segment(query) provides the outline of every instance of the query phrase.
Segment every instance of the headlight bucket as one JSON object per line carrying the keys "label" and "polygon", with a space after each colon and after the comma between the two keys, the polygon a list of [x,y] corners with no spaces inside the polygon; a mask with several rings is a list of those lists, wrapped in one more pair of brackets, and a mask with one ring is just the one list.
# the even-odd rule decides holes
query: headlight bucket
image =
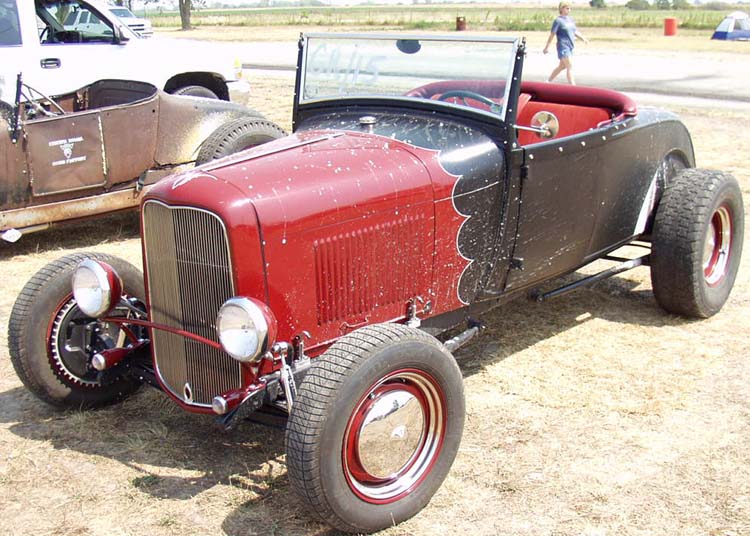
{"label": "headlight bucket", "polygon": [[276,319],[268,306],[262,302],[253,298],[241,297],[233,297],[226,301],[219,310],[216,321],[216,328],[220,343],[226,352],[237,361],[248,363],[257,362],[267,350],[271,342],[275,339],[277,327]]}
{"label": "headlight bucket", "polygon": [[95,318],[104,316],[117,306],[122,295],[122,280],[114,269],[104,262],[86,258],[74,271],[72,278],[73,295],[80,310],[88,316]]}

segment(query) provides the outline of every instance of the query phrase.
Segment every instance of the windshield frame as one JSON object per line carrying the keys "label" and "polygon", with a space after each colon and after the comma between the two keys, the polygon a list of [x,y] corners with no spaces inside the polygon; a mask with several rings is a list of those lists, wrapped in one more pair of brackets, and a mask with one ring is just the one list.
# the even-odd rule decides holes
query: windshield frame
{"label": "windshield frame", "polygon": [[[519,50],[523,50],[523,39],[515,37],[452,35],[396,34],[374,33],[310,33],[301,35],[294,106],[296,117],[297,111],[310,108],[337,107],[363,101],[379,104],[390,103],[395,106],[439,108],[448,113],[477,114],[496,123],[505,121],[514,114],[508,105],[515,92],[512,87],[521,84],[516,75],[519,70]],[[454,104],[450,102],[404,95],[384,95],[361,93],[353,95],[326,95],[320,98],[304,98],[305,84],[308,80],[308,65],[310,64],[311,42],[333,40],[391,41],[395,46],[397,41],[429,42],[470,44],[471,43],[484,43],[508,46],[507,59],[507,68],[498,70],[496,79],[501,82],[503,76],[505,83],[501,100],[503,104],[501,112],[480,109],[466,105]]]}

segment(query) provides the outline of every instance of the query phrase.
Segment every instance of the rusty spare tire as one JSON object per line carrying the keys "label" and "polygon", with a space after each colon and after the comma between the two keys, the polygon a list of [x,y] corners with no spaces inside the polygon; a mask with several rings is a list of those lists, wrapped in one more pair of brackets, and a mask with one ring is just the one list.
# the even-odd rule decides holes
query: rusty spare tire
{"label": "rusty spare tire", "polygon": [[196,161],[198,165],[254,147],[282,137],[286,135],[285,131],[273,122],[263,119],[241,118],[232,121],[216,129],[203,143],[199,151]]}
{"label": "rusty spare tire", "polygon": [[173,91],[172,94],[176,95],[198,97],[210,99],[219,99],[218,95],[213,91],[203,86],[195,85],[184,86]]}

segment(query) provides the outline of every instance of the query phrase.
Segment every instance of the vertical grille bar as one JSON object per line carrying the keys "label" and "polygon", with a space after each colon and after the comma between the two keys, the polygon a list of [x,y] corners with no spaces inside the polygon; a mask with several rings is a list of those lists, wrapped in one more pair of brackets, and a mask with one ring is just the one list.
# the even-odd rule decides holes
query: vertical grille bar
{"label": "vertical grille bar", "polygon": [[[215,329],[215,319],[221,305],[234,294],[227,237],[222,222],[213,214],[197,209],[182,207],[170,207],[155,201],[149,201],[143,206],[144,240],[149,283],[149,296],[152,321],[190,332],[210,340],[218,341]],[[242,386],[241,365],[224,352],[186,338],[161,330],[153,330],[153,348],[157,371],[166,387],[177,397],[195,405],[210,406],[213,396]],[[190,385],[191,401],[185,398],[185,384]]]}

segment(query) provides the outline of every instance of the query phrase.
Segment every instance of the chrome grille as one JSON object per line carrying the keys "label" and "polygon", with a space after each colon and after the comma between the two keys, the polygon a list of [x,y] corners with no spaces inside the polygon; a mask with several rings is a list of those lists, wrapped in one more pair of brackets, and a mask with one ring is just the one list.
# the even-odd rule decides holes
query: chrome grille
{"label": "chrome grille", "polygon": [[[143,220],[145,255],[148,280],[151,321],[199,335],[207,339],[218,341],[215,329],[215,319],[221,305],[234,294],[227,237],[223,224],[217,216],[202,210],[184,207],[169,207],[159,202],[149,201],[144,205]],[[188,403],[201,406],[210,406],[214,396],[242,386],[241,365],[224,352],[203,344],[163,330],[152,330],[152,344],[157,371],[163,383],[176,396]]]}

